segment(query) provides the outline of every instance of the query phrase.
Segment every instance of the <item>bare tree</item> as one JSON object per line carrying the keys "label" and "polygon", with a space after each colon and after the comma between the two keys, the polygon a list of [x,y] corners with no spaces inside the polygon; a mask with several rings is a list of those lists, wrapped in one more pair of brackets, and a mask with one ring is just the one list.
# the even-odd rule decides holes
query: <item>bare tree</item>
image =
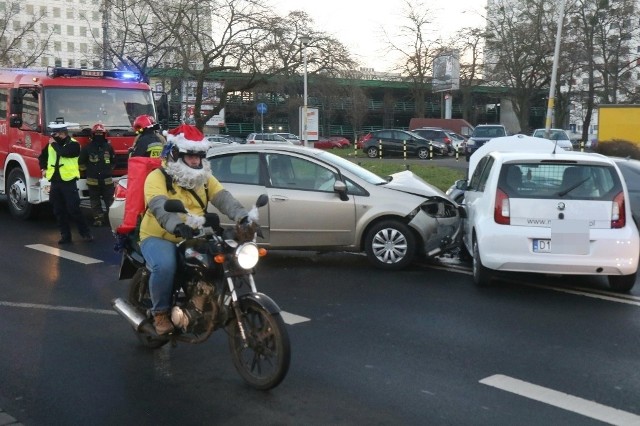
{"label": "bare tree", "polygon": [[25,2],[9,1],[3,3],[4,9],[0,9],[0,65],[7,67],[32,67],[47,49],[54,30],[43,21],[46,16],[46,11],[33,9],[27,21],[18,19],[28,15],[23,9],[34,6],[25,6]]}
{"label": "bare tree", "polygon": [[494,16],[487,20],[487,44],[486,48],[488,60],[486,78],[498,85],[509,87],[508,96],[511,100],[522,132],[530,131],[529,117],[532,101],[548,87],[550,80],[556,22],[554,5],[544,0],[499,0],[495,3]]}
{"label": "bare tree", "polygon": [[438,40],[432,40],[429,36],[431,20],[429,16],[433,13],[421,2],[413,3],[409,0],[404,0],[403,7],[403,13],[404,23],[398,28],[397,32],[386,34],[386,42],[390,50],[400,54],[401,61],[395,69],[411,80],[412,84],[412,93],[415,103],[416,116],[423,118],[425,114],[425,98],[428,91],[428,84],[431,80],[433,59],[441,51],[442,43]]}
{"label": "bare tree", "polygon": [[486,35],[484,28],[467,27],[460,30],[450,42],[449,47],[450,50],[457,50],[460,54],[460,89],[462,96],[462,103],[463,119],[470,121],[473,101],[472,96],[473,87],[482,84],[484,42]]}

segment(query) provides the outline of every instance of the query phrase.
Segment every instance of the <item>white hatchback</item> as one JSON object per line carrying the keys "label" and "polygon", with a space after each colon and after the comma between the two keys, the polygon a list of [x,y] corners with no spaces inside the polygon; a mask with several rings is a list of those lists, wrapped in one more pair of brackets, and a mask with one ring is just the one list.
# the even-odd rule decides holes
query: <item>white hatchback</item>
{"label": "white hatchback", "polygon": [[638,231],[632,217],[629,194],[624,180],[617,166],[611,159],[598,154],[561,151],[555,152],[511,152],[491,151],[480,158],[465,188],[464,200],[466,213],[463,236],[464,247],[473,258],[473,277],[476,284],[482,286],[488,284],[494,277],[496,271],[607,276],[610,288],[622,292],[629,291],[635,285],[640,249]]}

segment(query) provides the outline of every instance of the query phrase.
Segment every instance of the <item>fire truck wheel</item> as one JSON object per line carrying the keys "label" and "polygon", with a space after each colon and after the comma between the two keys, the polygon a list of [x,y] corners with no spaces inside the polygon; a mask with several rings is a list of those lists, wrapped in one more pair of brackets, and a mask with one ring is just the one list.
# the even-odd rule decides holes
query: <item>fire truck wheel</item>
{"label": "fire truck wheel", "polygon": [[35,206],[29,203],[27,194],[28,184],[24,174],[20,168],[14,168],[9,174],[7,182],[7,190],[9,209],[12,216],[21,219],[30,219],[35,213]]}

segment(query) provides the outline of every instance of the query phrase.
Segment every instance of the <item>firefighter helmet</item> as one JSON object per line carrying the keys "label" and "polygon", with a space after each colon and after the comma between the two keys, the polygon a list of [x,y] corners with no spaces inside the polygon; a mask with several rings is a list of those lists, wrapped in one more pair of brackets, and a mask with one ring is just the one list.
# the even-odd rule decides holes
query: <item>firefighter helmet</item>
{"label": "firefighter helmet", "polygon": [[156,125],[155,120],[152,116],[148,115],[140,115],[134,120],[133,127],[136,132],[140,132],[146,128],[152,128]]}
{"label": "firefighter helmet", "polygon": [[91,131],[92,135],[95,135],[97,133],[102,133],[106,134],[107,132],[103,124],[102,123],[98,123],[93,126]]}

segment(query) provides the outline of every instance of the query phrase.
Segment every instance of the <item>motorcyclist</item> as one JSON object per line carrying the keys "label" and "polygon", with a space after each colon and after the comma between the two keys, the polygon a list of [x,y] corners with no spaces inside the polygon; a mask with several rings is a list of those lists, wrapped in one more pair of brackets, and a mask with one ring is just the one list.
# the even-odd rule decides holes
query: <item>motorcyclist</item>
{"label": "motorcyclist", "polygon": [[165,137],[158,133],[159,127],[154,118],[148,115],[139,115],[134,121],[133,126],[134,130],[137,134],[132,147],[130,150],[130,157],[142,156],[143,157],[159,157],[166,143]]}
{"label": "motorcyclist", "polygon": [[[168,334],[174,329],[169,317],[174,277],[177,268],[176,253],[176,243],[183,239],[192,237],[194,230],[202,226],[205,221],[204,216],[208,202],[212,203],[216,208],[233,220],[239,223],[245,222],[248,214],[244,207],[224,188],[212,174],[209,162],[204,159],[210,143],[196,127],[184,124],[168,132],[166,149],[167,157],[162,167],[151,172],[145,180],[144,189],[145,203],[147,207],[140,226],[140,245],[142,253],[151,272],[149,280],[155,329],[158,335]],[[179,199],[191,215],[176,213],[170,213],[164,210],[164,204],[167,199]]]}

